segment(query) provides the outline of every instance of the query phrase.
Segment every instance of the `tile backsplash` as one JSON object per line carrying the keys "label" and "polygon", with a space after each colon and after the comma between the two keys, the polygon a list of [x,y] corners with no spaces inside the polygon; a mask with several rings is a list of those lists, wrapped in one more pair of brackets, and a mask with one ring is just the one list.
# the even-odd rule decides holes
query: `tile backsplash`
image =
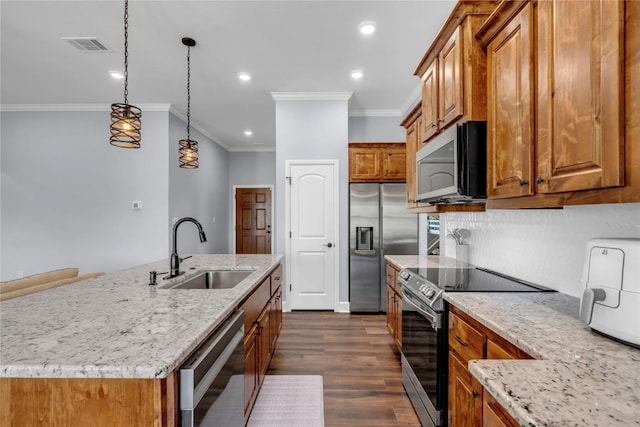
{"label": "tile backsplash", "polygon": [[579,298],[582,293],[581,280],[586,240],[598,237],[640,237],[640,203],[565,207],[561,209],[508,210],[490,210],[486,212],[452,213],[441,214],[441,253],[455,258],[456,246],[454,239],[444,237],[447,231],[456,228],[464,228],[470,230],[470,237],[464,241],[469,244],[468,262],[561,291]]}

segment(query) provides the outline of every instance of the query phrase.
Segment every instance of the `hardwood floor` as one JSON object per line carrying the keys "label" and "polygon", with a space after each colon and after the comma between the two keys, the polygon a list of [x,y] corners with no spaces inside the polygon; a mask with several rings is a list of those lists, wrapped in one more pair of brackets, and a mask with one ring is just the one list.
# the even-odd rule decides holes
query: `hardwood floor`
{"label": "hardwood floor", "polygon": [[324,404],[325,426],[421,426],[402,385],[399,355],[391,337],[385,328],[385,315],[357,315],[328,312],[305,312],[283,313],[283,328],[268,373],[278,375],[322,375],[324,387]]}

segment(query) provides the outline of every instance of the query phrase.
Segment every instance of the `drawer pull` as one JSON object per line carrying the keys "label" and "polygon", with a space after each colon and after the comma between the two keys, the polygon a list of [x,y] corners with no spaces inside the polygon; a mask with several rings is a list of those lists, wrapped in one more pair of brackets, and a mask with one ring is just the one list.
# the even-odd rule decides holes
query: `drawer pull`
{"label": "drawer pull", "polygon": [[274,280],[278,281],[282,278],[279,276],[275,277],[274,276]]}
{"label": "drawer pull", "polygon": [[473,390],[472,393],[473,397],[475,398],[479,396],[479,393],[475,390]]}
{"label": "drawer pull", "polygon": [[466,347],[469,345],[463,341],[462,340],[458,335],[454,335],[455,340],[464,347]]}

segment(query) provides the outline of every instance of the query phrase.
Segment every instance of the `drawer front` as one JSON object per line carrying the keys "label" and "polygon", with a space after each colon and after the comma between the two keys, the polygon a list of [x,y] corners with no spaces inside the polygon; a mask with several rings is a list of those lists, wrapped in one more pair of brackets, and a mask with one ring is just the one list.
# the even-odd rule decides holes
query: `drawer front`
{"label": "drawer front", "polygon": [[281,285],[283,280],[282,273],[282,266],[280,263],[274,270],[271,274],[271,288],[270,290],[272,295],[276,292]]}
{"label": "drawer front", "polygon": [[454,351],[466,362],[473,359],[484,359],[485,350],[486,335],[476,329],[454,314],[450,312],[449,321],[449,343],[450,349]]}

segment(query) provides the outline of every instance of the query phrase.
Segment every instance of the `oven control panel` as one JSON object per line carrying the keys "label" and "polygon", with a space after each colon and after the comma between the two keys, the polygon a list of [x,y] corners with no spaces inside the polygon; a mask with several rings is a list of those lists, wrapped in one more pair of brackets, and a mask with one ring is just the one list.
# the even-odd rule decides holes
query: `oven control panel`
{"label": "oven control panel", "polygon": [[406,270],[402,270],[398,275],[400,283],[404,286],[411,289],[413,294],[420,298],[428,306],[435,310],[443,310],[442,290],[433,284],[416,274]]}

